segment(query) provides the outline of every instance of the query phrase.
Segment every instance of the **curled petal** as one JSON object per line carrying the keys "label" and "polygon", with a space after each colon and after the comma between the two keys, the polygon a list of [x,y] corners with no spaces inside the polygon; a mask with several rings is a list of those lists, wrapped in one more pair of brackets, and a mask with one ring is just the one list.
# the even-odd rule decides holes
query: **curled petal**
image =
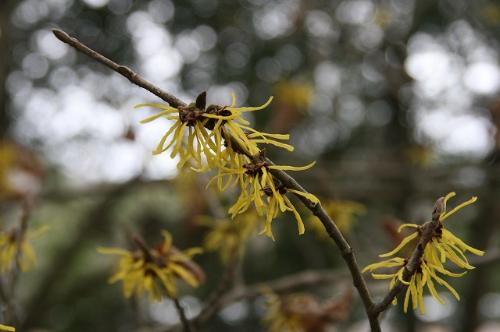
{"label": "curled petal", "polygon": [[288,191],[295,194],[296,195],[302,196],[306,198],[310,201],[316,204],[319,203],[319,199],[317,197],[310,193],[300,191],[293,189],[288,189]]}
{"label": "curled petal", "polygon": [[457,237],[452,233],[446,229],[443,229],[443,239],[447,240],[447,239],[453,243],[454,243],[459,246],[462,250],[471,252],[472,253],[478,256],[482,256],[486,253],[485,252],[478,249],[472,247],[463,242],[462,240]]}
{"label": "curled petal", "polygon": [[311,168],[315,165],[316,161],[313,161],[313,162],[307,165],[303,166],[297,166],[277,165],[273,165],[267,167],[270,169],[280,170],[287,171],[303,171]]}
{"label": "curled petal", "polygon": [[254,111],[258,111],[263,109],[267,107],[272,102],[273,98],[273,96],[270,96],[269,98],[263,105],[255,107],[227,107],[230,111],[247,112]]}
{"label": "curled petal", "polygon": [[388,257],[393,255],[398,252],[407,244],[418,236],[418,232],[416,232],[404,238],[398,246],[393,250],[387,253],[379,255],[379,257]]}
{"label": "curled petal", "polygon": [[398,231],[398,233],[402,231],[405,228],[415,228],[417,229],[421,226],[417,224],[407,223],[408,224],[403,224],[400,226],[399,227],[397,231]]}
{"label": "curled petal", "polygon": [[365,267],[362,271],[363,273],[368,271],[372,271],[381,268],[388,268],[400,266],[404,265],[404,259],[399,257],[395,257],[384,261],[371,264]]}
{"label": "curled petal", "polygon": [[[472,198],[460,204],[451,210],[450,211],[446,211],[441,214],[439,219],[441,222],[443,221],[456,212],[464,207],[473,203],[477,201],[477,197],[475,196],[472,197]],[[452,197],[455,195],[451,196]]]}

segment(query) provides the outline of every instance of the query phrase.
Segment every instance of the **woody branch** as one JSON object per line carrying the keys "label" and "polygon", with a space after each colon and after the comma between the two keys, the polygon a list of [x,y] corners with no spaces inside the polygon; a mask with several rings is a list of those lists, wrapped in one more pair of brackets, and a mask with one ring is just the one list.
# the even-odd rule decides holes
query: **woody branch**
{"label": "woody branch", "polygon": [[[319,203],[314,203],[302,196],[295,195],[322,223],[330,237],[339,249],[344,260],[350,271],[353,282],[362,301],[366,313],[369,318],[371,330],[375,332],[381,331],[378,319],[378,314],[373,316],[374,308],[374,303],[361,272],[352,248],[333,221]],[[116,63],[83,44],[77,39],[58,29],[54,29],[53,32],[58,39],[106,66],[125,77],[131,82],[147,90],[162,99],[173,107],[185,107],[187,104],[174,96],[162,90],[127,67]],[[272,170],[272,174],[283,183],[286,188],[295,190],[306,193],[307,192],[294,178],[284,171],[278,170]],[[245,154],[251,158],[255,157],[247,152],[245,148],[238,143],[235,139],[231,139],[234,151]],[[272,164],[272,161],[266,158],[268,163]]]}

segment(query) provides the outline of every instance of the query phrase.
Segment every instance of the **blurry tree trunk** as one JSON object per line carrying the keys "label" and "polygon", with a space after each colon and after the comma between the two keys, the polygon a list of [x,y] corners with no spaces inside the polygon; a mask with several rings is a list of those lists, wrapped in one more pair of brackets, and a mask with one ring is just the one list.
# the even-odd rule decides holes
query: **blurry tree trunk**
{"label": "blurry tree trunk", "polygon": [[7,109],[7,102],[6,81],[8,73],[8,68],[10,60],[9,38],[10,26],[9,18],[13,7],[14,1],[5,0],[0,2],[0,139],[6,136],[7,131],[10,123],[10,118]]}

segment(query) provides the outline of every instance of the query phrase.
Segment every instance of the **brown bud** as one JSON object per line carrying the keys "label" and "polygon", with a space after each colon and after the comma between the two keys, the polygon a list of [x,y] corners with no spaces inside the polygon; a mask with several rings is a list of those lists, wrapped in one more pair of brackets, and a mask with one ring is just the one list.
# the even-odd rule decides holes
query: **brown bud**
{"label": "brown bud", "polygon": [[197,96],[195,104],[198,109],[203,110],[205,109],[206,105],[206,98],[207,94],[206,91],[204,91]]}
{"label": "brown bud", "polygon": [[432,220],[434,221],[438,221],[441,214],[443,212],[446,210],[445,198],[444,197],[440,197],[435,203],[433,210],[432,216]]}

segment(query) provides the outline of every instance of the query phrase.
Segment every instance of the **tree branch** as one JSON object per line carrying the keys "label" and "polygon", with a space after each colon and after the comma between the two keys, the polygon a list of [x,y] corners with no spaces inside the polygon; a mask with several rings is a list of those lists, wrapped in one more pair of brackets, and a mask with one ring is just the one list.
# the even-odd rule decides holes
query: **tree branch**
{"label": "tree branch", "polygon": [[230,290],[233,285],[236,274],[240,264],[240,258],[236,252],[233,256],[228,263],[226,268],[218,284],[209,296],[202,310],[198,316],[193,320],[194,325],[198,327],[212,317],[219,309],[223,307],[225,303],[224,300],[226,293]]}
{"label": "tree branch", "polygon": [[172,299],[175,306],[176,310],[178,314],[183,327],[184,332],[193,332],[193,330],[190,325],[190,323],[186,316],[184,309],[177,298],[174,298]]}
{"label": "tree branch", "polygon": [[173,107],[186,106],[186,104],[174,96],[162,90],[150,82],[141,77],[129,68],[123,65],[120,65],[116,63],[97,52],[88,47],[75,38],[71,37],[65,32],[58,29],[54,29],[53,32],[56,37],[60,40],[108,67],[118,73],[125,77],[132,83],[149,91],[167,102]]}
{"label": "tree branch", "polygon": [[286,293],[292,290],[300,287],[324,285],[342,281],[349,277],[348,271],[343,270],[337,271],[315,270],[301,272],[272,280],[268,282],[264,282],[248,286],[241,286],[237,287],[227,294],[222,300],[221,308],[231,303],[244,299],[253,299],[261,295],[263,289],[269,289],[276,293]]}
{"label": "tree branch", "polygon": [[[381,331],[378,319],[378,315],[372,315],[372,308],[374,304],[351,247],[336,225],[319,203],[316,204],[299,195],[296,195],[313,214],[319,218],[329,235],[333,240],[339,249],[343,258],[350,270],[353,282],[362,300],[365,311],[369,319],[372,331],[377,332]],[[131,82],[149,91],[174,107],[186,106],[186,104],[180,100],[144,79],[127,67],[116,63],[93,50],[83,44],[75,38],[71,37],[62,30],[54,29],[53,32],[58,39],[106,66],[127,78]],[[288,188],[308,193],[296,180],[284,171],[276,170],[272,170],[272,174]],[[232,139],[234,151],[243,152],[248,155],[245,150],[236,140]]]}

